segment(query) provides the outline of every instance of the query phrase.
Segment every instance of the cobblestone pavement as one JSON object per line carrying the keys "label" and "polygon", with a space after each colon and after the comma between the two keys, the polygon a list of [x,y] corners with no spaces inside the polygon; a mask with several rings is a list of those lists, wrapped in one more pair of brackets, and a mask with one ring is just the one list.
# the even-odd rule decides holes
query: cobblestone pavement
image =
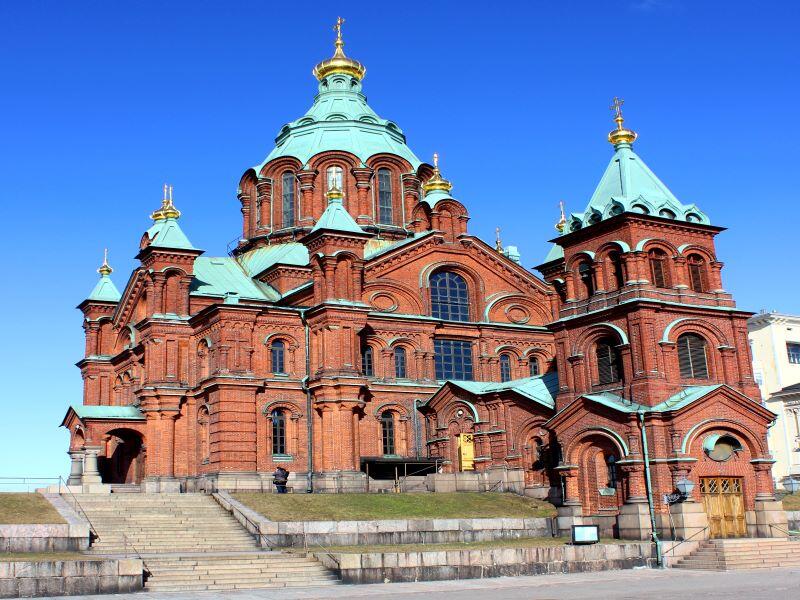
{"label": "cobblestone pavement", "polygon": [[360,585],[346,585],[323,588],[313,588],[249,590],[225,592],[147,593],[109,595],[85,597],[98,600],[150,600],[163,598],[169,600],[255,600],[259,599],[282,600],[352,599],[367,598],[467,600],[478,599],[541,600],[567,599],[571,600],[650,599],[668,598],[684,600],[697,598],[705,600],[739,598],[743,600],[800,600],[800,568],[780,569],[725,572],[709,572],[682,570],[637,570],[525,577],[494,578],[478,580]]}

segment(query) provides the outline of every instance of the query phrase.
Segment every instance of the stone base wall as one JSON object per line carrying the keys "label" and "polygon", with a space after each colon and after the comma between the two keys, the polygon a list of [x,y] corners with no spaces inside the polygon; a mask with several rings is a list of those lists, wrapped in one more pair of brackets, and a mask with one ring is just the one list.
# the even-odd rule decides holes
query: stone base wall
{"label": "stone base wall", "polygon": [[553,536],[553,519],[544,518],[444,519],[412,519],[360,521],[320,521],[274,522],[248,508],[224,492],[214,493],[214,498],[252,533],[260,536],[261,545],[265,547],[291,547],[312,548],[318,545],[325,547],[347,545],[382,545],[412,543],[426,544],[431,543],[466,542]]}
{"label": "stone base wall", "polygon": [[0,525],[0,552],[23,552],[81,551],[88,549],[90,542],[90,530],[88,522],[82,517],[58,494],[45,492],[41,495],[50,502],[66,522],[61,524],[6,524]]}
{"label": "stone base wall", "polygon": [[788,529],[792,531],[800,531],[800,511],[786,511]]}
{"label": "stone base wall", "polygon": [[137,559],[112,560],[38,561],[0,562],[0,598],[11,598],[20,597],[104,594],[133,592],[143,590],[143,562]]}
{"label": "stone base wall", "polygon": [[332,554],[319,553],[314,555],[326,566],[338,573],[344,583],[359,584],[410,581],[426,581],[562,573],[588,572],[639,567],[654,567],[656,562],[651,543],[631,543],[627,544],[600,544],[589,546],[567,546],[447,551],[392,553]]}

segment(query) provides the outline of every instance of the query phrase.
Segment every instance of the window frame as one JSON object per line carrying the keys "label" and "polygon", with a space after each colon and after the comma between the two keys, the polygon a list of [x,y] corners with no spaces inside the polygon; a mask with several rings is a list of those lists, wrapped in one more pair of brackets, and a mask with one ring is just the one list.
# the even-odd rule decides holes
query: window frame
{"label": "window frame", "polygon": [[787,357],[790,364],[800,364],[800,342],[792,342],[786,341],[787,353]]}
{"label": "window frame", "polygon": [[[622,359],[621,354],[618,349],[619,342],[612,337],[601,337],[595,343],[595,351],[594,353],[598,372],[597,384],[602,386],[622,383],[624,378]],[[605,356],[601,355],[601,349],[607,349]]]}
{"label": "window frame", "polygon": [[707,261],[701,256],[697,254],[693,254],[687,257],[687,263],[686,261],[690,289],[697,293],[707,293],[707,282],[706,267]]}
{"label": "window frame", "polygon": [[540,362],[537,356],[529,356],[528,361],[529,377],[535,377],[541,375],[541,367]]}
{"label": "window frame", "polygon": [[667,253],[657,247],[648,252],[648,260],[650,264],[651,284],[655,287],[663,289],[670,289],[670,284],[669,271],[666,262],[668,258]]}
{"label": "window frame", "polygon": [[271,441],[272,445],[271,452],[272,456],[289,456],[287,441],[287,427],[286,410],[281,408],[275,408],[270,412],[271,429]]}
{"label": "window frame", "polygon": [[362,348],[361,353],[361,374],[365,377],[375,377],[375,371],[374,350],[369,344],[365,344]]}
{"label": "window frame", "polygon": [[[694,332],[686,332],[677,337],[676,344],[679,372],[682,379],[698,379],[709,380],[711,375],[709,365],[708,342],[704,337]],[[692,345],[693,340],[698,340],[701,346]],[[699,354],[702,350],[702,364],[699,363],[700,359]],[[685,343],[685,348],[681,345]]]}
{"label": "window frame", "polygon": [[581,261],[578,266],[578,278],[582,286],[582,290],[586,295],[587,298],[591,298],[595,294],[596,290],[594,279],[594,270],[588,261]]}
{"label": "window frame", "polygon": [[396,430],[394,414],[389,409],[382,412],[380,418],[381,428],[382,456],[397,456],[396,439]]}
{"label": "window frame", "polygon": [[381,167],[376,171],[377,187],[377,223],[383,225],[394,225],[394,214],[393,193],[392,174],[391,170],[385,167]]}
{"label": "window frame", "polygon": [[284,171],[281,176],[281,207],[282,227],[294,227],[297,221],[296,216],[297,209],[296,180],[295,174],[291,171]]}
{"label": "window frame", "polygon": [[394,348],[393,356],[394,368],[394,375],[396,379],[404,379],[408,378],[407,361],[407,354],[406,349],[402,346],[398,346]]}
{"label": "window frame", "polygon": [[473,346],[472,342],[455,338],[434,338],[434,362],[436,379],[441,381],[448,380],[464,380],[469,381],[474,380]]}
{"label": "window frame", "polygon": [[500,381],[504,383],[512,380],[512,376],[511,371],[511,357],[509,353],[504,353],[499,356],[500,377]]}
{"label": "window frame", "polygon": [[[270,370],[272,374],[287,375],[286,366],[286,343],[281,339],[276,339],[271,341],[270,346]],[[280,367],[280,369],[276,369],[276,365]],[[279,366],[275,364],[279,362]]]}
{"label": "window frame", "polygon": [[471,322],[469,285],[467,279],[462,275],[454,271],[445,269],[433,273],[429,278],[429,295],[431,307],[431,316],[441,320],[464,322]]}

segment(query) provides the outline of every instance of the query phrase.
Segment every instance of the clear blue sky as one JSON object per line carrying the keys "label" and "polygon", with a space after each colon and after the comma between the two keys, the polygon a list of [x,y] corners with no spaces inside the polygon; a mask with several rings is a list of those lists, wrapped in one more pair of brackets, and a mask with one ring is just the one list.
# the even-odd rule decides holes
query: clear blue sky
{"label": "clear blue sky", "polygon": [[69,403],[81,403],[81,379],[74,363],[83,356],[81,315],[74,308],[94,286],[103,247],[108,246],[117,286],[124,287],[139,240],[159,202],[162,182],[172,182],[184,229],[195,245],[219,256],[241,229],[235,191],[241,173],[267,156],[279,127],[306,112],[317,87],[310,68],[332,52],[332,23],[340,12],[345,18],[346,51],[369,67],[363,87],[374,110],[401,125],[413,150],[424,160],[439,151],[444,172],[471,213],[470,231],[488,240],[501,225],[505,242],[519,245],[525,266],[537,265],[546,254],[561,198],[571,210],[583,209],[612,152],[604,137],[613,124],[608,106],[613,95],[625,97],[626,123],[641,134],[635,149],[684,203],[696,202],[716,224],[731,228],[718,237],[718,255],[726,264],[723,279],[742,307],[799,313],[797,243],[800,38],[800,2],[697,2],[686,0],[637,0],[566,2],[374,2],[303,3],[255,1],[133,2],[28,1],[0,3],[0,197],[6,216],[1,241],[3,254],[2,433],[0,437],[0,475],[54,475],[67,473],[66,432],[57,428]]}

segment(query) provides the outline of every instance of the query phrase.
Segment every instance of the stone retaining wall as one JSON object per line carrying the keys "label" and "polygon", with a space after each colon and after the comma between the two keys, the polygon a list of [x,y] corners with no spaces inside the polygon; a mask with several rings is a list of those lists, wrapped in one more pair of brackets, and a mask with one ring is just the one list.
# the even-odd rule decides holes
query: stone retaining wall
{"label": "stone retaining wall", "polygon": [[463,550],[447,551],[346,554],[315,553],[316,558],[339,575],[344,583],[360,584],[409,581],[425,581],[597,571],[655,566],[654,548],[648,543],[629,543],[625,544],[599,544],[588,546],[567,546]]}
{"label": "stone retaining wall", "polygon": [[32,552],[75,551],[86,550],[89,546],[89,525],[60,495],[48,493],[41,494],[52,504],[66,522],[62,524],[6,524],[0,525],[0,552]]}
{"label": "stone retaining wall", "polygon": [[260,535],[261,545],[265,547],[296,547],[368,545],[390,545],[394,544],[466,542],[535,537],[553,537],[553,520],[546,518],[438,519],[420,519],[404,520],[275,522],[248,508],[223,491],[214,494],[215,499],[252,533]]}
{"label": "stone retaining wall", "polygon": [[800,511],[786,511],[788,526],[789,530],[796,531],[800,531]]}
{"label": "stone retaining wall", "polygon": [[79,595],[132,592],[143,589],[143,562],[138,559],[122,559],[116,560],[35,561],[0,562],[0,598],[47,596]]}

